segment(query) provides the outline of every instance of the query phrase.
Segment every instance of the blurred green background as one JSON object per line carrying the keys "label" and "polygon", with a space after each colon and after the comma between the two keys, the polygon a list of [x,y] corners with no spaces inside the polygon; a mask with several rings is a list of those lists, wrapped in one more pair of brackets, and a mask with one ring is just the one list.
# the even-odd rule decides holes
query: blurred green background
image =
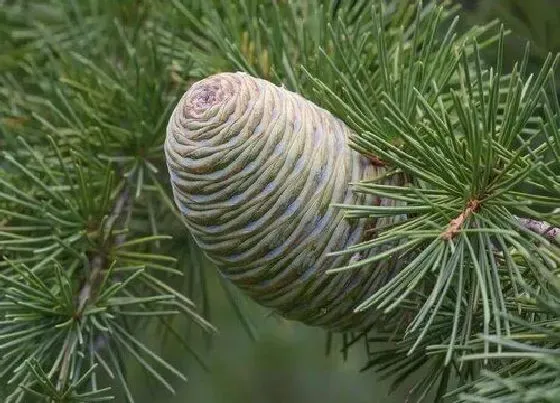
{"label": "blurred green background", "polygon": [[[405,402],[407,391],[405,387],[388,398],[389,383],[379,381],[372,371],[358,372],[364,364],[363,348],[361,344],[356,346],[345,362],[337,350],[326,356],[326,333],[319,329],[309,327],[274,316],[270,316],[266,310],[247,300],[242,300],[246,312],[253,322],[258,339],[253,342],[239,322],[230,304],[222,292],[214,270],[208,268],[213,323],[219,328],[219,334],[213,337],[211,346],[199,348],[209,367],[207,371],[182,352],[181,348],[171,343],[164,343],[163,355],[169,358],[171,362],[186,371],[190,381],[184,384],[174,384],[178,391],[176,396],[172,397],[157,384],[144,381],[148,379],[135,367],[130,367],[132,377],[139,377],[135,384],[136,394],[141,402],[170,402],[239,403],[243,402],[260,403],[298,403],[318,401],[328,403]],[[193,346],[204,346],[205,340],[193,341]],[[148,331],[149,337],[162,337],[153,331]],[[187,331],[187,326],[178,325],[178,330]]]}

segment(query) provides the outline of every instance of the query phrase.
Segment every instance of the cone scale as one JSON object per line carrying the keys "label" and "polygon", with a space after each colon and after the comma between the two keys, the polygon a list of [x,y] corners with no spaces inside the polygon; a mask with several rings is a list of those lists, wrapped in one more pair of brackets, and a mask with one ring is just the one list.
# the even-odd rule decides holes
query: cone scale
{"label": "cone scale", "polygon": [[330,252],[341,250],[367,239],[367,231],[376,221],[344,220],[342,211],[330,206],[334,203],[357,204],[378,204],[384,201],[350,191],[349,183],[372,178],[383,173],[383,169],[351,149],[349,145],[350,130],[343,122],[299,95],[243,73],[220,73],[194,83],[179,101],[168,123],[165,150],[175,201],[196,242],[224,276],[260,304],[270,308],[287,318],[336,331],[357,330],[371,325],[377,317],[372,311],[354,313],[355,307],[387,281],[389,270],[384,264],[327,275],[326,270],[347,265],[352,260],[366,258],[374,252],[367,251],[360,255],[326,256]]}

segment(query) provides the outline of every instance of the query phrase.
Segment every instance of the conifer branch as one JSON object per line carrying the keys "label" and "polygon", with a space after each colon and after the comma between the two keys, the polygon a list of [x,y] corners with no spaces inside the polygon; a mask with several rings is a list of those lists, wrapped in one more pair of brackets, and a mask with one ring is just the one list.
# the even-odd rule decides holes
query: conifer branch
{"label": "conifer branch", "polygon": [[[90,302],[93,296],[97,294],[96,287],[99,283],[99,278],[108,263],[104,251],[100,251],[93,254],[89,259],[90,272],[85,282],[79,291],[77,299],[77,304],[74,316],[74,320],[80,321],[84,310]],[[115,201],[114,205],[104,227],[104,233],[109,235],[108,239],[118,219],[129,210],[132,206],[129,187],[124,185]],[[69,369],[73,348],[72,344],[76,342],[75,337],[68,337],[63,346],[63,359],[62,359],[58,385],[59,390],[65,387],[69,374]],[[123,243],[126,239],[124,234],[119,234],[115,240],[113,246],[117,246]]]}
{"label": "conifer branch", "polygon": [[450,240],[454,238],[459,232],[463,226],[465,222],[472,216],[472,214],[477,212],[480,207],[480,201],[476,200],[472,200],[468,202],[466,207],[460,214],[457,218],[453,219],[449,224],[448,228],[442,233],[441,238],[445,240]]}
{"label": "conifer branch", "polygon": [[516,217],[521,226],[546,238],[557,243],[560,243],[560,228],[556,227],[549,223],[545,221],[540,221],[526,218]]}
{"label": "conifer branch", "polygon": [[[95,293],[95,285],[98,281],[99,276],[102,270],[106,268],[107,260],[102,251],[94,254],[89,260],[90,264],[90,273],[86,282],[81,289],[79,293],[76,315],[80,319],[84,309],[92,297]],[[105,224],[104,233],[110,235],[116,222],[122,214],[126,207],[131,208],[132,204],[130,201],[130,189],[125,185],[118,196],[110,215]],[[116,238],[112,246],[118,246],[124,242],[125,238],[124,234],[119,234]]]}

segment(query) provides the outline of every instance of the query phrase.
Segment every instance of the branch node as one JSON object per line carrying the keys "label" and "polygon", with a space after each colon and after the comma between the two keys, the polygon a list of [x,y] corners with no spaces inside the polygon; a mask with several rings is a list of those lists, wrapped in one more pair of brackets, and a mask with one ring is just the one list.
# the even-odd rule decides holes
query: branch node
{"label": "branch node", "polygon": [[441,234],[441,239],[446,240],[450,240],[454,238],[459,232],[463,226],[465,222],[472,214],[477,212],[480,208],[481,204],[479,200],[475,199],[469,201],[466,206],[459,216],[451,221],[448,226],[446,230]]}
{"label": "branch node", "polygon": [[373,164],[371,165],[382,167],[386,166],[386,164],[378,157],[372,154],[365,154],[366,158]]}

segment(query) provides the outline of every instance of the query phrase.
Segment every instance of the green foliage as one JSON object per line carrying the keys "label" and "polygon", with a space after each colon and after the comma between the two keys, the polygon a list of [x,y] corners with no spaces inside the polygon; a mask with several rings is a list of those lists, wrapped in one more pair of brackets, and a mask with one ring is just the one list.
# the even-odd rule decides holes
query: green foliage
{"label": "green foliage", "polygon": [[[177,268],[177,253],[169,254],[170,232],[189,244],[185,233],[177,230],[175,209],[169,194],[162,146],[166,122],[181,88],[169,59],[157,53],[153,32],[143,28],[143,9],[135,3],[93,2],[15,2],[1,8],[8,29],[1,34],[8,37],[0,89],[1,133],[3,152],[0,179],[0,285],[0,338],[2,383],[7,386],[4,401],[28,401],[32,396],[57,401],[102,401],[119,396],[109,385],[116,383],[127,401],[134,401],[134,391],[127,378],[123,359],[131,357],[164,388],[174,391],[170,378],[185,380],[184,376],[135,334],[151,320],[168,332],[179,315],[186,317],[207,333],[215,328],[199,315],[193,302],[171,283],[185,274]],[[181,335],[171,334],[189,349],[189,342]]]}
{"label": "green foliage", "polygon": [[109,49],[114,49],[115,21],[132,29],[139,29],[152,7],[158,6],[161,2],[138,2],[134,0],[127,0],[116,2],[105,0],[66,1],[62,2],[47,0],[38,1],[22,0],[3,0],[0,4],[0,39],[2,54],[0,61],[0,70],[17,67],[18,62],[31,56],[39,62],[46,62],[50,51],[55,51],[60,55],[67,51],[87,50],[91,55],[101,56]]}
{"label": "green foliage", "polygon": [[[430,75],[424,78],[433,87],[433,95],[414,74],[405,74],[429,65],[433,57],[421,56],[392,69],[400,60],[400,52],[381,43],[382,54],[381,75],[388,84],[378,92],[379,105],[361,104],[351,95],[340,96],[321,80],[316,80],[318,90],[332,100],[332,107],[356,129],[355,146],[360,152],[380,158],[385,164],[406,175],[410,183],[400,187],[368,183],[356,184],[355,190],[399,201],[402,206],[340,206],[347,210],[349,218],[380,218],[405,215],[407,219],[394,226],[379,230],[375,239],[342,252],[349,253],[368,248],[377,248],[386,252],[339,270],[352,269],[395,254],[406,263],[396,276],[357,309],[361,310],[374,306],[391,315],[402,304],[412,311],[414,318],[402,329],[402,337],[410,341],[406,353],[411,361],[418,346],[428,349],[437,363],[428,380],[419,389],[420,398],[433,383],[434,374],[440,374],[444,383],[450,378],[444,367],[451,364],[459,384],[464,384],[477,371],[468,367],[462,356],[469,350],[483,348],[485,358],[493,347],[490,336],[507,338],[512,332],[509,315],[519,310],[520,282],[540,286],[546,284],[542,272],[558,263],[558,249],[549,243],[543,248],[541,238],[520,226],[516,219],[517,214],[543,220],[551,215],[536,210],[535,206],[548,207],[557,204],[558,197],[544,192],[537,195],[523,190],[528,184],[544,188],[541,179],[543,171],[557,179],[549,153],[548,144],[531,145],[542,133],[543,119],[540,112],[546,79],[555,72],[557,59],[547,58],[539,75],[526,77],[527,58],[507,76],[503,74],[501,64],[502,39],[500,35],[496,70],[484,67],[475,41],[469,53],[469,43],[461,44],[462,54],[451,53],[451,61],[438,67],[454,65],[454,77],[441,85]],[[348,94],[360,93],[361,82],[347,79]],[[352,69],[341,72],[341,80],[352,75]],[[501,359],[502,346],[498,343],[496,350]],[[476,343],[478,333],[482,333],[482,343]],[[438,47],[440,53],[446,52],[444,44]],[[426,359],[417,356],[416,365]],[[549,116],[551,127],[556,118]],[[438,391],[445,393],[445,386]]]}
{"label": "green foliage", "polygon": [[[467,360],[484,360],[498,358],[510,362],[494,372],[483,371],[483,377],[474,384],[474,393],[468,393],[464,390],[456,390],[460,400],[467,402],[554,402],[560,398],[560,389],[558,383],[560,373],[558,319],[560,315],[560,284],[558,280],[558,257],[560,252],[557,233],[550,242],[546,241],[536,245],[544,263],[539,269],[541,281],[538,285],[532,283],[529,276],[516,279],[524,292],[518,298],[518,315],[506,314],[512,326],[511,333],[507,335],[490,335],[485,337],[486,341],[499,347],[498,353],[475,353],[465,356]],[[558,184],[558,171],[560,139],[558,128],[558,118],[560,110],[554,74],[548,73],[549,92],[541,90],[541,95],[545,118],[540,122],[541,130],[545,135],[548,148],[552,155],[547,164],[544,164],[538,172],[535,181],[542,193],[539,198],[533,198],[533,203],[541,208],[541,214],[525,209],[527,213],[547,219],[551,223],[544,226],[545,231],[552,231],[559,226],[559,212],[557,202],[560,196]]]}
{"label": "green foliage", "polygon": [[556,402],[560,396],[560,387],[558,380],[560,365],[558,350],[560,346],[558,335],[558,322],[560,303],[560,284],[556,275],[544,271],[543,276],[548,282],[547,287],[540,290],[523,283],[528,293],[523,303],[525,313],[524,317],[511,317],[512,333],[506,337],[488,336],[487,340],[501,347],[502,351],[497,354],[470,354],[464,358],[470,360],[498,358],[512,360],[509,364],[502,367],[495,373],[484,371],[483,378],[474,384],[475,394],[464,393],[459,395],[461,401],[470,402],[483,402],[491,400],[497,402]]}
{"label": "green foliage", "polygon": [[[493,24],[456,33],[456,8],[403,1],[253,1],[49,1],[0,0],[0,271],[0,381],[7,386],[5,400],[102,401],[117,397],[119,387],[127,401],[135,400],[123,363],[130,356],[161,386],[173,392],[173,380],[185,377],[138,337],[136,331],[153,320],[190,351],[190,341],[172,329],[180,314],[211,334],[202,258],[182,225],[171,198],[162,146],[166,122],[179,96],[191,81],[223,70],[241,70],[286,86],[330,110],[354,129],[353,146],[403,179],[399,187],[370,182],[353,184],[354,190],[397,201],[395,207],[342,205],[349,219],[370,218],[395,222],[378,228],[373,239],[336,254],[375,248],[376,256],[335,270],[355,270],[389,258],[400,262],[398,274],[358,308],[383,310],[386,321],[365,334],[342,334],[343,350],[364,343],[367,368],[375,368],[397,384],[423,366],[430,370],[410,394],[418,401],[434,392],[438,398],[474,402],[558,401],[559,393],[558,328],[560,286],[557,273],[560,254],[558,239],[525,228],[519,216],[560,227],[560,108],[555,77],[558,59],[548,54],[536,74],[531,74],[529,47],[511,71],[504,67],[504,30]],[[248,334],[254,332],[228,284],[223,286]],[[485,62],[483,49],[497,53],[495,64]],[[375,344],[393,340],[395,346],[375,352]],[[201,316],[190,298],[198,287]]]}

